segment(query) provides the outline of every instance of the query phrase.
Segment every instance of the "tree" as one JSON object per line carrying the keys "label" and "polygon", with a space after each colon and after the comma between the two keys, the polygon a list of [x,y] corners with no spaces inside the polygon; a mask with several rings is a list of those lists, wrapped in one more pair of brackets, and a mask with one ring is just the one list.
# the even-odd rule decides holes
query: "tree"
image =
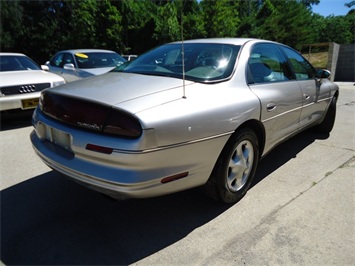
{"label": "tree", "polygon": [[312,14],[310,9],[300,2],[293,0],[286,0],[282,1],[276,0],[265,0],[261,8],[256,15],[256,28],[251,33],[253,37],[272,40],[286,44],[296,48],[299,48],[301,44],[313,42],[314,36],[313,29],[308,26],[312,24]]}
{"label": "tree", "polygon": [[124,47],[123,53],[127,54],[132,53],[141,53],[150,48],[146,47],[153,47],[155,44],[151,37],[155,27],[155,15],[157,12],[157,6],[151,1],[145,1],[128,0],[124,1],[118,1],[112,2],[117,8],[122,16],[121,23],[122,29],[122,33],[120,37],[123,43]]}
{"label": "tree", "polygon": [[202,8],[204,21],[205,21],[205,30],[207,34],[206,38],[207,37],[236,37],[238,27],[240,23],[238,12],[239,2],[237,1],[221,0],[217,1],[211,0],[205,0],[200,2]]}
{"label": "tree", "polygon": [[345,44],[354,42],[354,33],[351,31],[352,27],[353,20],[349,19],[345,16],[334,16],[333,15],[326,17],[323,21],[323,26],[324,30],[321,31],[319,35],[319,41],[322,42],[335,42],[341,44]]}
{"label": "tree", "polygon": [[187,40],[188,39],[193,39],[202,38],[207,35],[204,27],[205,23],[202,14],[202,10],[200,4],[195,0],[180,0],[175,2],[177,7],[177,11],[178,21],[183,28],[183,38]]}
{"label": "tree", "polygon": [[246,1],[241,1],[239,4],[239,15],[241,22],[237,30],[237,36],[240,37],[249,37],[253,36],[252,32],[254,31],[257,26],[257,17],[256,19],[257,14],[262,6],[262,0],[244,0]]}
{"label": "tree", "polygon": [[97,47],[114,50],[121,53],[125,50],[125,47],[121,37],[123,32],[123,28],[121,23],[122,17],[120,13],[116,7],[108,0],[103,1],[99,1],[96,14],[96,23],[95,33],[96,39],[94,42]]}
{"label": "tree", "polygon": [[345,3],[346,8],[347,7],[350,8],[355,5],[355,1],[352,1],[348,3]]}
{"label": "tree", "polygon": [[9,51],[17,46],[16,40],[22,33],[23,8],[20,1],[15,0],[13,1],[0,1],[0,39],[1,51]]}
{"label": "tree", "polygon": [[168,43],[166,42],[176,41],[181,39],[180,34],[180,24],[177,18],[177,8],[174,2],[169,1],[163,5],[158,6],[157,11],[157,15],[155,18],[155,28],[154,32],[152,36],[159,44]]}
{"label": "tree", "polygon": [[[56,10],[59,8],[61,3],[56,1],[19,1],[19,7],[22,11],[21,28],[20,32],[12,32],[15,39],[15,43],[12,48],[12,51],[17,51],[22,52],[34,58],[37,62],[42,63],[50,58],[48,57],[52,50],[57,46],[60,35],[58,35],[58,31],[59,23],[58,23]],[[7,21],[14,22],[13,17]]]}
{"label": "tree", "polygon": [[300,0],[300,2],[308,8],[311,9],[311,6],[314,5],[318,5],[320,2],[320,0]]}

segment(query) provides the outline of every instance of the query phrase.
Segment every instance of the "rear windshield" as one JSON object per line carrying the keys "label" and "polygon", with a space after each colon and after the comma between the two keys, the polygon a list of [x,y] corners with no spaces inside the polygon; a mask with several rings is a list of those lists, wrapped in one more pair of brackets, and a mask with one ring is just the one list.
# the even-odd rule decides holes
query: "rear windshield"
{"label": "rear windshield", "polygon": [[75,56],[79,68],[85,69],[94,68],[111,67],[115,67],[118,65],[122,64],[127,61],[122,57],[116,53],[105,53],[95,52],[91,52],[89,53],[76,53]]}
{"label": "rear windshield", "polygon": [[161,46],[142,55],[133,61],[128,62],[118,67],[112,71],[120,72],[144,74],[148,75],[165,76],[179,78],[183,78],[183,73],[187,80],[199,82],[214,82],[223,80],[230,77],[234,68],[237,55],[240,49],[240,46],[225,44],[203,43],[192,43],[178,44],[174,43]]}
{"label": "rear windshield", "polygon": [[39,66],[29,58],[25,56],[7,55],[3,56],[0,56],[0,70],[1,72],[8,71],[14,71],[33,70],[41,70]]}

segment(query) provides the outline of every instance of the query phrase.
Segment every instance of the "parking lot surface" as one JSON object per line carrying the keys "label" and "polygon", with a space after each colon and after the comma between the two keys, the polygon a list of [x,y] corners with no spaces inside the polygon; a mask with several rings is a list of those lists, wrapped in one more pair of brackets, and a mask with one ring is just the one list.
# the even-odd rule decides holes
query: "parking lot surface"
{"label": "parking lot surface", "polygon": [[128,265],[281,265],[355,265],[355,259],[355,170],[355,87],[353,83],[338,83],[340,87],[336,123],[331,135],[324,135],[308,130],[282,144],[261,161],[254,183],[248,193],[238,204],[224,205],[207,198],[197,189],[156,198],[140,200],[116,201],[89,190],[60,176],[46,167],[34,153],[29,138],[32,129],[29,116],[2,121],[0,134],[1,216],[1,261],[6,265]]}

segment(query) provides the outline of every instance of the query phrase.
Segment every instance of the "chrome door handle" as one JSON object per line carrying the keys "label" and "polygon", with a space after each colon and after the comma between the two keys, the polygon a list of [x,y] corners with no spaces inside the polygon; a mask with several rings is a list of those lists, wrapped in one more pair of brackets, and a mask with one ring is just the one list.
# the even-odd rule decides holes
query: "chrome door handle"
{"label": "chrome door handle", "polygon": [[304,98],[308,100],[310,97],[308,94],[303,94]]}
{"label": "chrome door handle", "polygon": [[271,111],[276,109],[276,104],[274,103],[269,103],[268,105],[267,103],[266,109],[267,107],[267,111]]}

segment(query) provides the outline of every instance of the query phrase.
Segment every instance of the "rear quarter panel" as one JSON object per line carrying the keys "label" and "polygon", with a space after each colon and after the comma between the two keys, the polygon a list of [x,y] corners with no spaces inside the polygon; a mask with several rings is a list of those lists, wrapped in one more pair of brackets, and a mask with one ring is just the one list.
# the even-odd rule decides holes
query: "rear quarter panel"
{"label": "rear quarter panel", "polygon": [[221,134],[231,134],[244,122],[250,120],[259,120],[260,114],[260,103],[254,94],[250,91],[248,87],[240,84],[236,86],[232,81],[215,84],[196,84],[186,87],[186,98],[183,98],[183,90],[181,90],[181,96],[176,100],[136,113],[143,124],[143,128],[154,128],[156,132],[158,146],[164,146],[207,138],[215,137]]}

